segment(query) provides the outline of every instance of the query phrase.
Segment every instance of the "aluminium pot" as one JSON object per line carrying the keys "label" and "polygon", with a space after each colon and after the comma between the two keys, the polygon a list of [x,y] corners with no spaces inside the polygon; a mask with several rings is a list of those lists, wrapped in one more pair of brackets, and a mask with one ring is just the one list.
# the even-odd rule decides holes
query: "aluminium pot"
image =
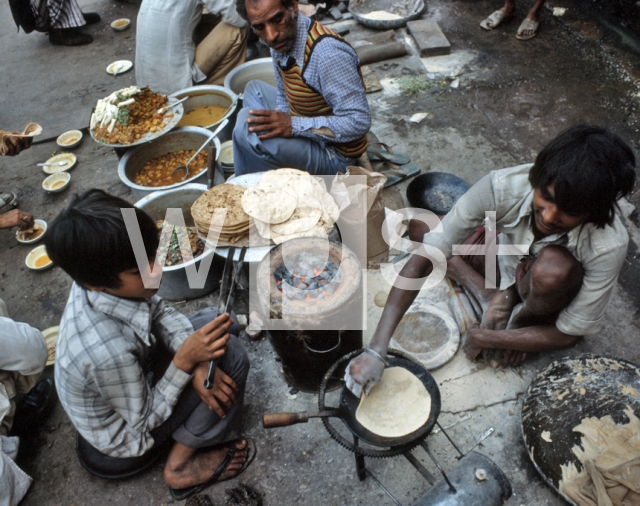
{"label": "aluminium pot", "polygon": [[201,85],[187,88],[178,91],[169,96],[177,99],[181,99],[187,96],[189,97],[186,101],[182,103],[184,110],[183,118],[190,111],[199,107],[216,106],[228,108],[226,113],[217,121],[209,125],[205,125],[202,127],[213,132],[223,120],[228,119],[228,123],[217,136],[221,143],[231,139],[236,120],[238,105],[238,95],[232,91],[224,87],[216,85]]}
{"label": "aluminium pot", "polygon": [[[220,279],[224,260],[220,257],[215,255],[215,251],[206,246],[203,253],[189,262],[166,267],[165,265],[158,295],[169,301],[178,301],[189,300],[205,296],[217,289]],[[178,208],[182,210],[186,226],[195,226],[190,210],[195,200],[203,194],[207,189],[206,185],[190,183],[176,188],[151,193],[135,203],[135,207],[143,210],[155,220],[164,219],[168,208]],[[186,267],[194,264],[199,271],[202,260],[212,256],[214,257],[203,288],[190,288],[186,272]]]}
{"label": "aluminium pot", "polygon": [[245,63],[235,68],[226,77],[224,83],[224,87],[237,95],[242,95],[248,82],[252,80],[260,80],[275,87],[275,80],[273,62],[272,57],[253,60]]}
{"label": "aluminium pot", "polygon": [[[198,127],[181,127],[173,130],[154,140],[127,151],[124,156],[120,159],[118,167],[118,174],[120,178],[131,190],[134,196],[138,200],[154,192],[170,190],[192,183],[206,184],[207,179],[206,170],[184,181],[175,184],[162,187],[153,187],[137,185],[132,181],[138,173],[149,160],[178,150],[196,150],[200,148],[212,132]],[[220,142],[217,137],[213,139],[216,150],[216,174],[223,174],[217,160],[220,154]]]}

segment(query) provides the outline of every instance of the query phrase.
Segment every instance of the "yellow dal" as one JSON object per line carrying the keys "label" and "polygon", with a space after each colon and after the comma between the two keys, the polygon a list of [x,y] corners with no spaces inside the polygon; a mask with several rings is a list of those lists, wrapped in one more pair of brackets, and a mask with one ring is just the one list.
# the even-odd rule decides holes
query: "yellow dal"
{"label": "yellow dal", "polygon": [[47,254],[43,254],[45,255],[40,256],[36,259],[34,263],[35,267],[42,267],[50,263],[51,261]]}
{"label": "yellow dal", "polygon": [[212,106],[199,107],[185,113],[178,124],[178,126],[194,126],[207,127],[219,121],[224,115],[229,108],[211,105]]}
{"label": "yellow dal", "polygon": [[63,180],[58,180],[60,181],[56,181],[51,187],[51,189],[57,189],[61,187],[66,184],[67,181]]}

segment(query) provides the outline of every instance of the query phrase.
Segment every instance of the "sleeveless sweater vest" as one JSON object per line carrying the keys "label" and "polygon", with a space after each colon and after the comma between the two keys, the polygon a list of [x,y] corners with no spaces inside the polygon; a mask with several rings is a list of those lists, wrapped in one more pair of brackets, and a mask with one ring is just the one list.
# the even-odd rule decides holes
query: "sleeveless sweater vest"
{"label": "sleeveless sweater vest", "polygon": [[[326,37],[332,37],[344,43],[348,44],[342,37],[315,21],[310,26],[306,42],[303,66],[302,70],[295,61],[291,58],[286,67],[278,66],[280,74],[282,78],[291,116],[307,117],[328,116],[333,115],[332,108],[319,93],[308,84],[304,77],[304,71],[315,46],[319,41]],[[355,140],[345,143],[330,143],[335,149],[345,157],[356,158],[365,152],[367,143],[365,135]],[[362,81],[362,74],[358,65],[358,72]]]}

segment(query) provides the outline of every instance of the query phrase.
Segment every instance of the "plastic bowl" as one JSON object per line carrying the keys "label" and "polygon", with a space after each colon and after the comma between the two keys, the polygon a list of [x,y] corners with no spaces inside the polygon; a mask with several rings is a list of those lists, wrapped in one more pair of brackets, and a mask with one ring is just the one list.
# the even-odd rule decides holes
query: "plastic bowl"
{"label": "plastic bowl", "polygon": [[60,192],[66,189],[70,183],[71,175],[67,172],[62,172],[60,173],[53,174],[44,179],[42,185],[43,189],[51,193]]}
{"label": "plastic bowl", "polygon": [[16,233],[16,238],[20,243],[25,244],[32,244],[37,242],[41,240],[46,232],[47,228],[47,224],[46,221],[39,219],[34,219],[34,225],[43,230],[39,235],[31,239],[27,240],[21,239],[21,235],[19,229]]}
{"label": "plastic bowl", "polygon": [[77,130],[72,130],[66,132],[62,134],[57,138],[56,142],[60,147],[65,148],[72,148],[77,146],[81,142],[83,135],[81,131]]}
{"label": "plastic bowl", "polygon": [[118,31],[122,31],[128,28],[129,27],[131,22],[128,18],[119,18],[121,19],[114,20],[110,25],[113,30]]}
{"label": "plastic bowl", "polygon": [[[26,258],[25,263],[28,268],[34,270],[38,270],[38,271],[47,269],[53,265],[53,262],[47,257],[46,246],[42,245],[37,247],[30,251]],[[44,262],[43,256],[48,260],[48,262]]]}

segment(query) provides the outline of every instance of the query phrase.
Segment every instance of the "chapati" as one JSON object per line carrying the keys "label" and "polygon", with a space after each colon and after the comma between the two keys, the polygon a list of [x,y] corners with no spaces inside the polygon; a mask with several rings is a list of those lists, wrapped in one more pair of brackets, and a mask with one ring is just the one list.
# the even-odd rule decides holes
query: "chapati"
{"label": "chapati", "polygon": [[267,223],[276,224],[282,223],[288,220],[292,215],[298,204],[298,198],[295,192],[291,190],[286,186],[280,185],[276,179],[271,182],[261,183],[254,187],[248,189],[242,198],[242,206],[245,212],[250,216],[256,219]]}
{"label": "chapati", "polygon": [[412,373],[403,367],[391,367],[384,370],[380,382],[372,388],[368,395],[362,395],[356,414],[356,420],[369,431],[380,436],[392,438],[405,436],[417,430],[425,424],[429,418],[431,405],[431,397],[423,383]]}

